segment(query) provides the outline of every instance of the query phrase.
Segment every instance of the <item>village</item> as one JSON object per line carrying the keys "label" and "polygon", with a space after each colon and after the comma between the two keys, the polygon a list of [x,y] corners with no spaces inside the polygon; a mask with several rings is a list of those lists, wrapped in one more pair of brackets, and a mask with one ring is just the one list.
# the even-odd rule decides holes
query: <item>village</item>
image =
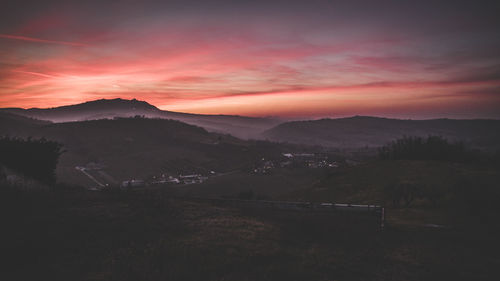
{"label": "village", "polygon": [[[100,190],[111,187],[118,187],[122,189],[138,188],[154,186],[179,186],[196,184],[200,184],[212,177],[217,176],[221,176],[227,173],[218,173],[214,171],[210,171],[203,173],[199,172],[187,171],[184,173],[173,173],[165,171],[160,174],[154,175],[147,178],[131,178],[122,180],[118,180],[106,172],[106,164],[91,162],[83,166],[74,167],[92,182],[88,188],[91,190]],[[271,159],[263,157],[255,163],[252,169],[248,171],[251,174],[260,174],[264,175],[273,173],[277,169],[333,169],[348,165],[354,165],[355,162],[348,160],[332,160],[330,155],[323,153],[301,153],[290,152],[283,153],[278,157]]]}
{"label": "village", "polygon": [[342,162],[336,161],[331,160],[327,154],[319,153],[282,153],[280,159],[270,159],[262,158],[260,162],[258,162],[252,172],[256,174],[269,174],[277,168],[307,168],[311,169],[326,168],[337,168],[343,164]]}
{"label": "village", "polygon": [[100,190],[111,187],[118,187],[122,189],[139,188],[150,186],[175,185],[183,185],[198,184],[207,180],[211,176],[217,175],[214,171],[210,171],[208,175],[196,174],[180,174],[176,176],[170,175],[167,172],[157,176],[153,176],[147,180],[143,179],[135,178],[119,181],[115,179],[105,171],[106,166],[100,163],[91,162],[84,166],[76,166],[75,169],[79,171],[89,179],[90,179],[93,184],[87,188],[90,190]]}

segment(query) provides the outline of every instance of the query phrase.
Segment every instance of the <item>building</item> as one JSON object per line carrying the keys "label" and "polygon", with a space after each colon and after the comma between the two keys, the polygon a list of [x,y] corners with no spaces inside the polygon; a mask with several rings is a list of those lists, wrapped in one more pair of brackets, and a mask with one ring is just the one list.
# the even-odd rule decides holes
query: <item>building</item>
{"label": "building", "polygon": [[124,181],[122,182],[121,187],[124,188],[145,187],[145,182],[143,180],[139,180],[133,179],[132,180]]}

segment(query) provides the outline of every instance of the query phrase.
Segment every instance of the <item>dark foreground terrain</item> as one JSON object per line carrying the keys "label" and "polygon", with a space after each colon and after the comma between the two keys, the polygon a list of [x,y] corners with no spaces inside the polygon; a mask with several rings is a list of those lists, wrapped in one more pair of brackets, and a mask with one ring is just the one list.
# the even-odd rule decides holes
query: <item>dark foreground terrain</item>
{"label": "dark foreground terrain", "polygon": [[[260,141],[246,141],[175,121],[138,117],[53,124],[7,113],[0,117],[0,131],[7,136],[0,138],[0,280],[118,280],[312,280],[498,280],[500,268],[500,221],[500,152],[468,144],[467,140],[456,142],[438,135],[425,137],[415,136],[396,139],[380,147],[347,150]],[[340,212],[333,209],[313,208],[327,202],[377,205],[385,207],[385,227],[381,229],[381,215],[373,212]],[[192,174],[201,179],[197,182],[170,183],[158,181]],[[281,208],[282,202],[270,206],[262,200],[302,202],[299,209]],[[483,130],[485,144],[495,144],[494,131]],[[144,179],[141,185],[122,185],[126,179]],[[110,184],[97,186],[90,179],[100,176]]]}
{"label": "dark foreground terrain", "polygon": [[78,189],[58,188],[42,191],[23,191],[2,185],[0,200],[0,219],[2,223],[0,246],[2,258],[0,280],[254,280],[497,280],[500,263],[496,229],[477,222],[448,228],[407,226],[394,223],[380,231],[377,218],[360,215],[345,215],[307,211],[293,211],[243,208],[187,199],[177,199],[164,190],[91,192]]}

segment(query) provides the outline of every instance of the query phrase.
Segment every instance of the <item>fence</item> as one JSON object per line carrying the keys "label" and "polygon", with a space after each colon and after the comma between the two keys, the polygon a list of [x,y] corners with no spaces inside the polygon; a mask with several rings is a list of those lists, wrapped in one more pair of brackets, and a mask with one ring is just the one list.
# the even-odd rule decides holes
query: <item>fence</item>
{"label": "fence", "polygon": [[381,206],[377,205],[348,204],[334,203],[301,202],[281,201],[255,200],[230,199],[214,198],[186,197],[184,199],[197,201],[208,202],[219,204],[255,208],[267,208],[287,210],[306,211],[340,212],[365,213],[369,215],[372,215],[379,219],[379,224],[381,229],[384,229],[385,225],[385,208]]}

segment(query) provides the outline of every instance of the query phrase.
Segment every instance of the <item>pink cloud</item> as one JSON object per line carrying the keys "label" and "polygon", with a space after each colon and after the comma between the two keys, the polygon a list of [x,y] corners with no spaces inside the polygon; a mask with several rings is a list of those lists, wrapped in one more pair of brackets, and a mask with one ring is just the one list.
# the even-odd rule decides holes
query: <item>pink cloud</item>
{"label": "pink cloud", "polygon": [[[260,115],[273,115],[272,109],[287,114],[323,115],[333,108],[339,112],[370,112],[374,108],[382,108],[383,103],[410,106],[405,100],[412,100],[429,107],[429,93],[440,93],[447,102],[460,86],[467,90],[500,84],[500,79],[479,77],[472,79],[458,78],[442,69],[437,69],[430,73],[423,70],[434,62],[412,55],[391,56],[405,42],[386,36],[324,42],[314,44],[300,37],[295,40],[274,38],[247,31],[242,32],[230,26],[198,25],[187,28],[180,25],[166,26],[160,24],[149,28],[138,26],[130,30],[117,28],[94,30],[90,28],[80,31],[75,38],[91,44],[46,40],[38,36],[29,37],[3,34],[0,38],[9,39],[18,44],[18,51],[5,54],[0,53],[0,59],[8,56],[14,63],[2,66],[0,80],[2,84],[0,106],[47,107],[99,98],[136,98],[149,101],[166,109],[175,109],[201,113],[222,113]],[[26,24],[21,30],[35,34],[59,25],[72,25],[62,19],[43,19],[36,21]],[[50,44],[79,46],[51,52]],[[33,52],[34,45],[28,42],[48,43],[38,52]],[[457,72],[468,73],[471,69],[456,65]],[[27,43],[31,50],[23,52]]]}
{"label": "pink cloud", "polygon": [[0,34],[0,38],[10,39],[17,40],[32,42],[42,43],[55,44],[73,46],[86,46],[86,44],[75,42],[59,41],[53,40],[49,40],[37,38],[23,36],[15,35],[4,34]]}

